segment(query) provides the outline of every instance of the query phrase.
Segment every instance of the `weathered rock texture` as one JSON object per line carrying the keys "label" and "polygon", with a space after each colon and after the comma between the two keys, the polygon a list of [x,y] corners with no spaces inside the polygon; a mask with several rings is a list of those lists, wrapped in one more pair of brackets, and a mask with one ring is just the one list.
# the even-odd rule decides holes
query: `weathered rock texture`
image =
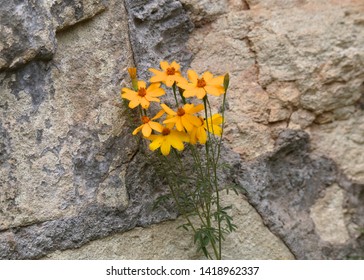
{"label": "weathered rock texture", "polygon": [[[177,227],[184,223],[184,219],[181,217],[174,221],[170,221],[144,228],[139,228],[92,242],[79,249],[74,250],[58,251],[47,256],[46,259],[203,259],[202,253],[198,254],[192,240],[191,236]],[[255,210],[246,200],[242,195],[237,196],[234,192],[229,192],[228,196],[224,190],[221,194],[223,205],[234,205],[230,213],[234,218],[234,222],[240,225],[238,230],[227,236],[222,259],[290,259],[295,258],[283,243],[264,226],[260,218]]]}
{"label": "weathered rock texture", "polygon": [[[131,116],[121,108],[113,105],[118,102],[121,84],[128,82],[126,67],[137,65],[141,78],[149,77],[147,67],[156,67],[160,59],[176,60],[186,68],[190,65],[199,73],[208,70],[216,74],[231,73],[223,158],[234,168],[223,177],[247,190],[246,197],[255,210],[243,199],[234,199],[234,216],[240,231],[229,237],[225,258],[292,258],[291,251],[296,259],[335,259],[364,257],[364,5],[362,1],[240,0],[99,0],[6,1],[0,6],[0,259],[29,259],[44,257],[51,253],[50,258],[199,258],[191,248],[191,239],[178,232],[180,243],[160,234],[163,239],[171,241],[148,250],[142,245],[131,251],[127,249],[135,236],[147,244],[163,242],[156,237],[160,232],[174,232],[179,220],[140,229],[177,216],[173,205],[153,209],[155,199],[167,191],[145,158],[138,143],[130,134],[135,125]],[[97,255],[101,247],[108,248],[120,242],[120,247],[110,254]],[[78,250],[76,248],[98,238],[104,238]],[[216,99],[210,101],[216,107],[219,101]],[[169,248],[160,252],[160,246]]]}

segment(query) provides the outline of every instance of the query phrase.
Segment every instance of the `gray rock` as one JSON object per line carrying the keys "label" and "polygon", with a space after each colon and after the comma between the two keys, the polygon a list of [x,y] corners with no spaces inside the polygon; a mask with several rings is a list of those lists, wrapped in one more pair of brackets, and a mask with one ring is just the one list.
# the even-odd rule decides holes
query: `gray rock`
{"label": "gray rock", "polygon": [[0,71],[10,68],[13,69],[25,64],[34,59],[49,61],[55,53],[57,46],[55,32],[64,29],[77,23],[92,17],[98,13],[104,11],[106,7],[104,1],[98,0],[68,0],[64,1],[54,0],[49,1],[41,0],[33,1],[3,1],[0,7]]}
{"label": "gray rock", "polygon": [[144,0],[126,0],[125,2],[129,17],[129,29],[130,39],[133,51],[133,58],[138,69],[141,69],[140,77],[146,79],[150,77],[150,73],[146,70],[151,67],[158,68],[160,60],[166,60],[170,62],[174,60],[186,68],[189,64],[191,59],[191,53],[186,50],[185,45],[188,38],[188,34],[192,31],[193,25],[179,1],[175,0],[154,0],[150,1]]}
{"label": "gray rock", "polygon": [[55,35],[49,13],[45,7],[43,1],[2,1],[0,8],[0,71],[9,68],[15,68],[28,62],[34,59],[47,60],[51,59],[56,50]]}
{"label": "gray rock", "polygon": [[[269,155],[263,156],[250,165],[239,168],[239,175],[237,179],[246,190],[249,200],[261,215],[268,227],[284,241],[296,258],[301,259],[340,259],[348,257],[352,254],[359,255],[363,254],[360,235],[343,242],[328,242],[325,235],[321,236],[320,227],[316,226],[310,214],[325,190],[336,183],[344,190],[345,201],[350,198],[356,202],[346,204],[344,213],[350,208],[355,213],[353,217],[357,217],[363,213],[362,207],[358,207],[357,203],[363,203],[362,191],[364,186],[346,180],[346,186],[342,182],[342,176],[333,161],[323,156],[309,153],[309,135],[301,131],[285,130],[279,136],[276,142],[276,150]],[[363,227],[363,222],[356,219],[357,227]],[[336,223],[328,218],[327,223]],[[344,223],[347,227],[347,221],[340,221]]]}

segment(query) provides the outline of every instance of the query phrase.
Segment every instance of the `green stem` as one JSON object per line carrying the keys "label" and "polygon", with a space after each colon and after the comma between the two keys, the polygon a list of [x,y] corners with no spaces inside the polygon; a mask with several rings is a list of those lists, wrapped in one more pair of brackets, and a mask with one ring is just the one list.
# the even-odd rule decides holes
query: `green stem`
{"label": "green stem", "polygon": [[226,87],[225,92],[223,98],[222,111],[222,113],[221,111],[223,121],[221,127],[221,134],[218,145],[218,149],[217,153],[216,164],[217,166],[217,162],[220,156],[222,142],[224,129],[225,125],[225,107],[226,101],[227,89]]}
{"label": "green stem", "polygon": [[[221,209],[220,206],[220,200],[217,179],[217,167],[216,162],[214,158],[214,149],[213,147],[211,134],[209,126],[208,108],[207,108],[209,105],[210,116],[211,114],[211,108],[207,98],[207,96],[205,96],[203,100],[204,104],[204,107],[206,123],[208,136],[208,140],[205,145],[206,153],[206,158],[207,170],[209,178],[211,178],[212,177],[210,171],[210,164],[212,164],[213,176],[213,184],[211,184],[211,188],[213,189],[216,194],[216,205],[218,216],[217,215],[218,231],[218,252],[216,253],[216,257],[219,261],[221,259],[222,243],[222,239],[221,220],[219,215]],[[209,143],[211,144],[212,160],[211,162],[211,160],[209,150]],[[211,209],[208,209],[209,217],[209,221],[210,219],[210,215]]]}
{"label": "green stem", "polygon": [[184,96],[183,95],[183,90],[179,87],[178,86],[178,90],[182,100],[183,104],[186,104],[186,100]]}
{"label": "green stem", "polygon": [[[177,207],[179,210],[179,211],[186,220],[191,227],[195,235],[197,232],[192,222],[185,211],[185,210],[180,204],[178,198],[172,185],[169,178],[167,178],[169,187],[171,191],[173,197],[177,205]],[[206,224],[198,209],[198,205],[194,205],[194,207],[203,225],[206,227]],[[179,190],[181,188],[178,182],[178,177],[175,183],[176,183]],[[211,255],[207,252],[207,257],[211,259],[212,259]],[[215,246],[213,246],[213,249],[216,256],[216,250]],[[171,166],[169,162],[166,164],[169,166]],[[167,158],[166,161],[168,161]],[[213,244],[212,242],[212,245],[215,245]]]}
{"label": "green stem", "polygon": [[174,82],[172,86],[174,96],[177,108],[178,106],[179,108],[179,105],[176,93],[176,82]]}
{"label": "green stem", "polygon": [[[193,200],[194,204],[193,202],[194,209],[203,225],[206,228],[211,228],[210,204],[205,202],[207,208],[205,212],[204,209],[204,204],[199,205],[199,203],[196,204],[195,200]],[[186,172],[179,155],[176,150],[173,149],[175,155],[178,160],[180,167],[180,169],[186,179],[187,177]],[[216,258],[218,258],[218,251],[214,243],[214,242],[211,241],[211,245],[213,249]],[[207,215],[202,215],[200,209],[200,205],[202,208],[202,213],[207,213]],[[187,218],[188,223],[192,226],[192,222],[188,219]],[[176,200],[176,196],[174,195],[173,195],[175,200]],[[210,254],[208,258],[212,259]],[[180,189],[180,186],[178,182],[177,184]],[[211,202],[211,199],[207,200]]]}

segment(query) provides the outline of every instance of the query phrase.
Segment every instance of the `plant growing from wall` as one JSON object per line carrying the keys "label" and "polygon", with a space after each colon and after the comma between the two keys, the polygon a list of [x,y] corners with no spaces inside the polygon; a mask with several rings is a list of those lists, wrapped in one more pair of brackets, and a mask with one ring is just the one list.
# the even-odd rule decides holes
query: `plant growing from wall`
{"label": "plant growing from wall", "polygon": [[[128,107],[137,111],[140,121],[132,133],[141,137],[143,143],[148,146],[150,150],[155,152],[157,161],[154,165],[156,169],[165,178],[170,190],[170,196],[163,196],[159,200],[173,199],[181,215],[185,218],[185,223],[180,227],[185,230],[193,232],[194,241],[198,248],[208,259],[221,259],[222,253],[222,244],[226,235],[236,229],[228,212],[231,207],[225,207],[221,206],[220,190],[225,186],[221,186],[218,175],[224,165],[220,162],[222,141],[225,119],[224,119],[227,91],[229,84],[229,75],[221,76],[215,76],[207,71],[200,76],[193,70],[187,70],[187,80],[181,73],[180,65],[174,61],[170,63],[162,61],[159,69],[150,68],[149,71],[154,74],[150,79],[149,85],[144,81],[138,80],[136,68],[128,68],[132,83],[131,88],[122,87],[121,94],[122,98],[129,101]],[[214,112],[209,100],[210,95],[220,98],[220,112]],[[154,110],[156,114],[152,114]]]}

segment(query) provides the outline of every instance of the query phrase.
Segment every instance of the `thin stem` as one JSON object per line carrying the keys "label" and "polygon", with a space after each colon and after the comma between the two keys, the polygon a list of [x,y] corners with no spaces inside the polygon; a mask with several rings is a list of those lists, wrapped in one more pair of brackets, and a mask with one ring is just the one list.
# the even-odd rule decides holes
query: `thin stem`
{"label": "thin stem", "polygon": [[[184,210],[185,210],[180,204],[178,198],[172,185],[169,179],[170,178],[167,178],[169,187],[171,191],[173,197],[176,203],[179,210],[183,216],[185,218],[195,234],[197,232],[192,222],[187,214]],[[207,227],[206,223],[201,214],[197,205],[194,204],[194,207],[196,212],[199,217],[200,221],[202,222],[203,226]],[[211,242],[211,243],[216,257],[217,250],[215,245]],[[179,190],[180,189],[181,189],[177,179],[175,182]],[[207,257],[211,259],[212,259],[211,255],[207,251]],[[168,162],[168,166],[170,166],[172,165]],[[168,161],[168,160],[169,159],[165,158],[166,161]],[[178,156],[177,152],[176,155],[177,156]]]}
{"label": "thin stem", "polygon": [[179,87],[178,86],[178,90],[182,100],[183,104],[186,104],[186,100],[184,96],[183,97],[183,92],[184,90]]}
{"label": "thin stem", "polygon": [[224,129],[225,125],[225,106],[226,102],[227,88],[226,89],[223,97],[222,112],[222,117],[223,121],[221,127],[221,135],[219,141],[217,154],[217,158],[216,165],[220,155],[222,142]]}
{"label": "thin stem", "polygon": [[178,106],[179,108],[179,105],[176,93],[176,82],[174,82],[172,86],[174,96],[177,108]]}

